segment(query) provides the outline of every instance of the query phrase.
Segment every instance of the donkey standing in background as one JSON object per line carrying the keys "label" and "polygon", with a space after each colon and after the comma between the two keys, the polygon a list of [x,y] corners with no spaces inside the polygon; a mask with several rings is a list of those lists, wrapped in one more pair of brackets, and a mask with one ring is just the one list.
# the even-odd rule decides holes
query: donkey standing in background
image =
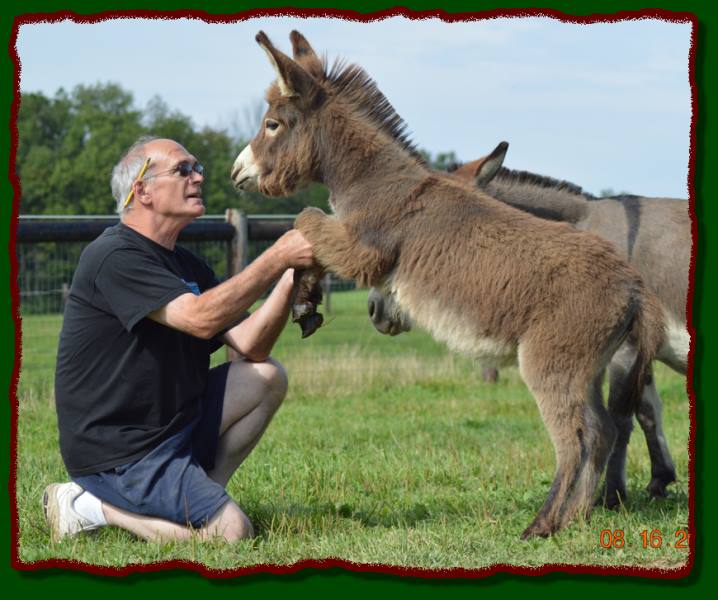
{"label": "donkey standing in background", "polygon": [[[686,313],[691,245],[691,227],[687,201],[678,199],[625,196],[597,199],[574,184],[527,172],[510,170],[502,166],[508,147],[508,142],[501,142],[488,156],[459,166],[451,175],[475,184],[493,197],[537,216],[568,223],[579,229],[591,231],[612,242],[618,250],[641,274],[647,287],[659,297],[668,334],[656,358],[685,376],[690,341],[686,321]],[[625,344],[609,363],[610,387],[608,407],[618,431],[618,437],[608,463],[603,501],[609,507],[615,507],[626,500],[625,464],[627,448],[633,425],[632,418],[625,415],[618,405],[622,390],[626,387],[628,370],[635,357],[630,347]],[[667,485],[676,479],[674,464],[663,433],[661,401],[651,372],[646,382],[636,416],[645,434],[651,462],[651,479],[647,488],[652,497],[665,497]],[[391,296],[386,297],[375,288],[369,294],[369,315],[377,331],[394,336],[411,328],[410,320],[399,309]]]}
{"label": "donkey standing in background", "polygon": [[274,47],[262,31],[256,37],[276,71],[277,79],[267,92],[268,109],[261,130],[237,158],[231,174],[237,188],[256,189],[268,196],[290,195],[299,186],[314,181],[326,183],[335,217],[316,209],[304,209],[294,224],[312,244],[321,266],[363,286],[376,286],[394,294],[401,309],[451,348],[477,356],[491,356],[501,361],[518,360],[520,374],[535,398],[555,448],[557,468],[548,498],[521,537],[548,536],[563,527],[576,515],[590,515],[595,492],[617,432],[603,404],[601,390],[602,372],[619,346],[628,339],[638,355],[630,371],[633,393],[624,399],[626,410],[631,411],[651,361],[663,339],[659,332],[662,316],[656,300],[643,284],[639,275],[604,240],[562,224],[544,221],[494,199],[470,185],[430,170],[406,138],[404,123],[365,72],[357,66],[337,64],[328,71],[299,32],[291,32],[294,61]]}

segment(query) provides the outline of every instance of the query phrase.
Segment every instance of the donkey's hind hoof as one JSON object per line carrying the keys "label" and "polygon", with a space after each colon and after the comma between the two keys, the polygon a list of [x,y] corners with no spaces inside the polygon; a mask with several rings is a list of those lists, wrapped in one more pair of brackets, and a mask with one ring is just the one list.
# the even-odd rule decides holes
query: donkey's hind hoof
{"label": "donkey's hind hoof", "polygon": [[554,534],[558,530],[558,526],[549,522],[545,518],[538,516],[523,532],[520,537],[521,540],[527,540],[536,537],[546,538]]}
{"label": "donkey's hind hoof", "polygon": [[608,487],[604,486],[595,502],[595,506],[602,506],[607,509],[617,511],[621,509],[625,503],[628,497],[625,486],[621,485],[622,486],[612,486]]}
{"label": "donkey's hind hoof", "polygon": [[323,317],[321,313],[314,313],[312,314],[303,316],[298,321],[301,328],[302,336],[301,334],[302,339],[309,337],[323,324]]}
{"label": "donkey's hind hoof", "polygon": [[668,495],[667,489],[667,485],[675,480],[675,478],[668,481],[665,479],[657,477],[654,477],[647,486],[646,488],[650,495],[651,499],[664,498]]}

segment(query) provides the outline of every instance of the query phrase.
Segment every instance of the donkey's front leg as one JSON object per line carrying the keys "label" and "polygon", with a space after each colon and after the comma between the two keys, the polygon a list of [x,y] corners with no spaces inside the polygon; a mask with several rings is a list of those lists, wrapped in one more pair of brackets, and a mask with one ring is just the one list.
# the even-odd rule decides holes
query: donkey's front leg
{"label": "donkey's front leg", "polygon": [[323,324],[323,316],[317,312],[317,306],[322,302],[322,290],[320,282],[324,272],[319,266],[309,269],[295,270],[294,277],[294,284],[292,300],[292,321],[300,323],[303,339],[311,335]]}
{"label": "donkey's front leg", "polygon": [[312,245],[316,260],[325,269],[334,273],[344,279],[354,280],[359,287],[379,286],[393,266],[395,258],[387,240],[363,231],[361,224],[352,224],[327,215],[317,208],[306,208],[300,213],[295,221],[295,225]]}
{"label": "donkey's front leg", "polygon": [[[323,323],[323,315],[317,312],[317,308],[322,300],[322,291],[320,282],[325,270],[320,266],[308,269],[295,270],[294,277],[294,285],[292,295],[292,320],[300,325],[303,339],[313,334]],[[317,209],[305,209],[302,214],[309,212],[317,212],[321,217],[325,217],[324,213]],[[299,216],[295,221],[295,229],[300,221]],[[306,233],[302,231],[306,238]]]}

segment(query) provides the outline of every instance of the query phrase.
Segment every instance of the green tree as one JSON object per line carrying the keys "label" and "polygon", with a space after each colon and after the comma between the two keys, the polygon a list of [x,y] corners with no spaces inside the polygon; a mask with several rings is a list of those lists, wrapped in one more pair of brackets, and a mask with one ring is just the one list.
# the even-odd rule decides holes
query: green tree
{"label": "green tree", "polygon": [[49,99],[38,93],[22,94],[17,122],[18,138],[16,171],[22,185],[22,212],[44,213],[46,205],[52,193],[51,175],[70,120],[70,102],[64,91],[60,90],[54,99]]}
{"label": "green tree", "polygon": [[61,89],[52,100],[37,94],[26,94],[22,96],[18,119],[18,172],[22,188],[21,212],[39,214],[46,213],[82,214],[111,212],[114,204],[109,191],[109,181],[111,170],[120,155],[141,134],[140,113],[133,106],[132,96],[115,84],[100,84],[93,86],[77,86],[69,96]]}
{"label": "green tree", "polygon": [[445,171],[449,170],[449,167],[454,166],[459,162],[454,151],[444,152],[438,152],[433,158],[429,151],[423,149],[419,149],[419,152],[430,166],[435,169]]}
{"label": "green tree", "polygon": [[622,191],[618,192],[614,191],[613,188],[604,188],[600,190],[599,195],[600,198],[608,198],[621,196],[630,195],[630,193],[626,191]]}
{"label": "green tree", "polygon": [[[115,211],[115,202],[110,193],[111,170],[126,149],[141,135],[153,135],[175,139],[196,156],[207,168],[203,194],[209,214],[222,214],[226,208],[237,208],[249,214],[296,214],[309,205],[329,211],[328,192],[324,185],[313,184],[286,198],[268,198],[257,193],[238,192],[234,187],[230,175],[232,165],[237,155],[246,144],[246,127],[234,127],[234,135],[230,134],[231,126],[225,129],[205,128],[197,130],[190,117],[172,109],[158,96],[153,97],[143,110],[136,107],[132,94],[113,83],[99,83],[95,85],[79,85],[70,94],[60,89],[52,99],[38,93],[22,93],[17,125],[18,133],[17,170],[22,187],[21,214],[109,214]],[[454,152],[440,153],[435,157],[423,151],[428,162],[437,169],[444,169],[456,158]],[[247,110],[246,122],[257,120],[262,104]]]}

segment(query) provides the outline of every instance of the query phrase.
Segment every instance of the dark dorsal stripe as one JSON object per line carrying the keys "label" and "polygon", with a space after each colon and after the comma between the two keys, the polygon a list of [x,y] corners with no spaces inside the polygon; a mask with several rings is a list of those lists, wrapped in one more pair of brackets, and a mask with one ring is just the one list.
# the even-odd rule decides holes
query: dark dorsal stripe
{"label": "dark dorsal stripe", "polygon": [[626,215],[627,227],[627,251],[629,260],[633,260],[633,253],[641,218],[641,205],[639,196],[631,195],[627,195],[613,196],[609,199],[619,202],[622,206]]}
{"label": "dark dorsal stripe", "polygon": [[[587,200],[612,200],[620,203],[625,212],[627,224],[627,249],[629,260],[632,259],[641,217],[641,210],[640,197],[632,194],[622,194],[615,196],[600,198],[596,197],[585,191],[579,186],[573,183],[525,171],[515,171],[502,167],[495,177],[506,183],[526,184],[535,185],[548,189],[552,189],[583,197]],[[565,220],[566,216],[562,210],[553,211],[548,207],[533,207],[531,212],[537,216],[553,220]]]}
{"label": "dark dorsal stripe", "polygon": [[362,68],[353,64],[347,64],[343,61],[337,59],[327,73],[325,67],[325,82],[334,94],[343,98],[355,106],[364,115],[383,131],[387,133],[414,157],[422,163],[426,162],[411,140],[407,131],[407,125],[379,89],[376,84]]}

